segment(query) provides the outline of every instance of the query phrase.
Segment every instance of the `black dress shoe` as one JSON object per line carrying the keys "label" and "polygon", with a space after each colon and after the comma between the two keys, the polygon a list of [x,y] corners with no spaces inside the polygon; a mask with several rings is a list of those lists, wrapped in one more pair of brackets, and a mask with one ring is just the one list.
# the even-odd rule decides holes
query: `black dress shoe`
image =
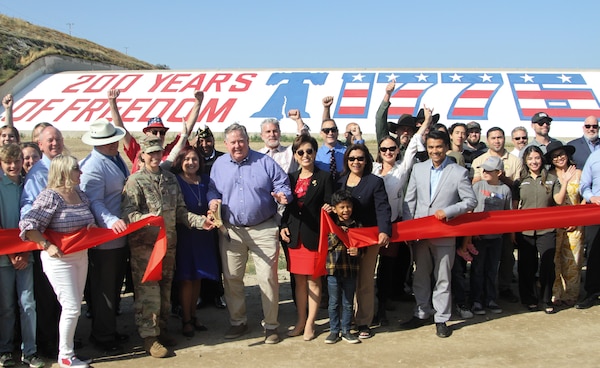
{"label": "black dress shoe", "polygon": [[594,295],[588,296],[582,301],[576,304],[575,307],[577,309],[587,309],[593,306],[597,303],[598,299],[598,295],[596,294],[592,294]]}
{"label": "black dress shoe", "polygon": [[410,320],[401,324],[400,325],[400,329],[407,330],[409,330],[419,328],[425,325],[426,324],[426,320],[421,319],[415,316],[413,316]]}
{"label": "black dress shoe", "polygon": [[445,338],[451,336],[452,332],[451,328],[448,327],[445,322],[441,323],[436,323],[436,334],[438,337]]}

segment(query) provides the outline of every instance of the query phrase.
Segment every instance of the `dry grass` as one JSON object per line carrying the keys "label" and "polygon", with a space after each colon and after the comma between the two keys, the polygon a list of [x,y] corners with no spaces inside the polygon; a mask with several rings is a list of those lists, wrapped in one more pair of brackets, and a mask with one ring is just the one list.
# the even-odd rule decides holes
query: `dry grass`
{"label": "dry grass", "polygon": [[73,37],[61,32],[51,29],[37,26],[25,21],[0,14],[0,85],[37,59],[49,55],[62,55],[119,66],[131,70],[155,69],[159,67],[124,54],[113,49],[107,48],[84,39]]}

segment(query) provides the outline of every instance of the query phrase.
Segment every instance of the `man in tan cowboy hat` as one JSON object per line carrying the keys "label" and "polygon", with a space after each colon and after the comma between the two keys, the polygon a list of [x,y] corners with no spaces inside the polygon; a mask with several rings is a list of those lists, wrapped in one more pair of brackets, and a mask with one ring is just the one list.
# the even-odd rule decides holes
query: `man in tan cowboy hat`
{"label": "man in tan cowboy hat", "polygon": [[[93,147],[91,153],[79,163],[82,171],[80,187],[90,199],[92,211],[99,227],[112,229],[116,234],[126,230],[126,224],[121,218],[121,194],[126,180],[129,175],[129,171],[124,161],[119,154],[119,142],[126,134],[124,130],[114,126],[105,119],[99,119],[91,124],[88,131],[82,136],[82,142]],[[126,237],[121,237],[88,250],[89,262],[88,274],[91,300],[87,302],[93,306],[91,340],[94,345],[104,351],[117,352],[121,350],[120,344],[127,339],[127,335],[118,334],[116,327],[116,310],[119,303],[119,295],[126,268],[128,253]]]}
{"label": "man in tan cowboy hat", "polygon": [[[138,171],[139,163],[139,154],[141,150],[139,144],[133,136],[127,130],[124,125],[117,106],[117,99],[120,94],[119,89],[113,89],[108,91],[108,98],[111,111],[111,116],[116,127],[122,128],[125,132],[123,139],[124,145],[124,151],[132,163],[132,172]],[[180,139],[187,139],[192,132],[200,111],[201,105],[204,98],[204,92],[196,90],[194,94],[195,101],[182,130],[181,134],[178,134],[175,139],[164,147],[162,160],[165,161]],[[147,126],[143,128],[143,133],[147,136],[155,136],[160,140],[162,145],[164,146],[164,139],[169,128],[164,125],[161,117],[154,117],[148,120]]]}

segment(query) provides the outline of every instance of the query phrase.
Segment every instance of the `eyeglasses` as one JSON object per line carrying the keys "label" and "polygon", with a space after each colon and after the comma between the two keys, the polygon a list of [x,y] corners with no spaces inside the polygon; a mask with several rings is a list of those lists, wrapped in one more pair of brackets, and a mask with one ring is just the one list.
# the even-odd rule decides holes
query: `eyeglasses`
{"label": "eyeglasses", "polygon": [[72,171],[81,171],[79,166],[77,165],[76,165],[72,167]]}
{"label": "eyeglasses", "polygon": [[599,125],[589,125],[587,124],[583,126],[587,129],[598,129]]}
{"label": "eyeglasses", "polygon": [[311,148],[310,148],[305,151],[303,150],[297,150],[296,153],[300,156],[304,156],[305,153],[309,155],[312,155],[314,152],[315,151]]}
{"label": "eyeglasses", "polygon": [[348,157],[348,161],[351,162],[357,161],[359,162],[363,162],[365,161],[365,157],[364,156],[361,156],[357,157]]}
{"label": "eyeglasses", "polygon": [[542,121],[535,122],[540,126],[546,125],[549,126],[551,125],[551,122],[546,120],[542,120]]}
{"label": "eyeglasses", "polygon": [[526,136],[522,136],[518,137],[513,137],[513,139],[517,141],[524,140],[528,140],[528,137]]}
{"label": "eyeglasses", "polygon": [[383,153],[387,152],[388,150],[393,152],[394,151],[397,149],[397,146],[385,147],[384,148],[383,146],[379,148],[379,151]]}
{"label": "eyeglasses", "polygon": [[338,132],[338,128],[334,127],[330,128],[324,128],[323,127],[322,132],[326,134],[332,133],[336,133]]}
{"label": "eyeglasses", "polygon": [[165,136],[166,134],[166,130],[158,129],[154,130],[150,130],[149,132],[153,135],[158,136]]}

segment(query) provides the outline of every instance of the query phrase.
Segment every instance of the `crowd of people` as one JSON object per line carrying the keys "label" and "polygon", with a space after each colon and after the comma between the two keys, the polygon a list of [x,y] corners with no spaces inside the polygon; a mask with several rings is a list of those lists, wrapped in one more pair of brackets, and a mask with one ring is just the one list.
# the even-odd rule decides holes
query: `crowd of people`
{"label": "crowd of people", "polygon": [[[543,111],[533,115],[530,125],[536,136],[529,142],[526,127],[517,127],[510,132],[514,150],[507,151],[505,131],[498,126],[487,129],[485,143],[478,122],[456,123],[447,128],[427,105],[414,116],[405,113],[395,123],[387,118],[395,82],[389,82],[376,116],[377,153],[373,155],[365,144],[359,124],[347,124],[343,140],[339,140],[339,128],[329,112],[335,98],[324,97],[319,144],[296,108],[287,112],[298,130],[291,146],[282,146],[280,123],[275,119],[265,119],[260,126],[264,147],[253,151],[246,128],[237,122],[224,129],[225,152],[216,151],[213,132],[206,126],[193,133],[205,94],[194,91],[195,102],[174,141],[164,145],[167,129],[160,117],[150,119],[139,142],[125,127],[118,109],[119,90],[107,91],[112,121],[103,118],[91,123],[81,142],[91,147],[89,155],[80,161],[66,152],[61,131],[48,123],[37,124],[29,142],[20,142],[21,136],[12,121],[13,96],[4,96],[5,125],[1,127],[0,229],[19,228],[21,239],[37,243],[39,250],[0,256],[0,284],[4,287],[0,305],[0,367],[15,366],[14,351],[21,351],[21,362],[32,367],[44,367],[43,356],[56,358],[60,367],[88,367],[91,360],[76,354],[75,332],[84,296],[92,322],[90,341],[103,352],[118,352],[130,337],[118,331],[117,316],[124,279],[128,279],[134,291],[134,321],[146,352],[156,358],[169,357],[178,340],[167,328],[169,315],[176,309],[182,318],[181,334],[187,338],[207,329],[196,316],[197,303],[210,301],[229,311],[229,326],[223,338],[235,340],[249,331],[244,280],[248,258],[252,256],[261,296],[265,345],[280,342],[278,265],[280,248],[285,256],[298,318],[286,335],[310,341],[318,336],[315,324],[319,307],[328,309],[330,328],[324,343],[358,343],[373,336],[372,326],[389,324],[386,311],[391,299],[415,301],[414,314],[398,327],[412,330],[434,322],[437,337],[451,337],[452,327],[447,324],[453,311],[461,318],[503,312],[502,303],[520,303],[528,310],[551,314],[564,307],[583,309],[596,305],[600,293],[600,235],[596,226],[537,229],[520,232],[433,238],[404,242],[391,242],[394,223],[431,216],[440,221],[449,221],[465,213],[600,203],[600,144],[597,118],[590,116],[583,122],[583,136],[566,144],[549,136],[552,118]],[[67,234],[90,227],[112,229],[114,239],[86,250],[69,253],[50,240],[45,230]],[[150,225],[123,237],[128,225],[156,215],[164,220],[167,245],[159,281],[142,281],[160,230]],[[373,244],[359,248],[346,243],[337,233],[321,234],[320,215],[324,210],[343,231],[357,227],[377,228]],[[585,297],[580,299],[581,269],[586,258]],[[518,278],[518,296],[511,291],[513,278]],[[517,275],[513,275],[515,248],[518,255]],[[131,166],[120,156],[120,141]],[[14,345],[20,335],[21,349]]]}

